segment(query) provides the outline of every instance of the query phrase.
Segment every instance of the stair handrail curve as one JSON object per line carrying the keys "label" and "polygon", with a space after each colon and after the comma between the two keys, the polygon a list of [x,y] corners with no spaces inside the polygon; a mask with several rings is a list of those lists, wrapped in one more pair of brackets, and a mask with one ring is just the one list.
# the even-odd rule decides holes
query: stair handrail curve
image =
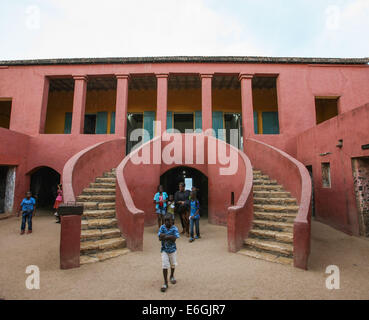
{"label": "stair handrail curve", "polygon": [[146,146],[155,142],[157,140],[162,138],[158,136],[144,143],[126,156],[118,166],[116,170],[116,215],[119,227],[126,240],[127,247],[133,251],[143,251],[144,220],[144,211],[137,208],[135,205],[130,192],[124,176],[124,168],[131,159]]}
{"label": "stair handrail curve", "polygon": [[[240,156],[244,163],[246,172],[244,185],[236,204],[228,207],[227,226],[228,250],[231,252],[236,252],[240,250],[243,245],[243,242],[252,226],[253,214],[253,169],[250,160],[243,151],[220,139],[216,142],[226,144]],[[210,139],[216,139],[216,138],[209,136]]]}
{"label": "stair handrail curve", "polygon": [[[303,269],[307,269],[308,257],[310,253],[310,240],[311,218],[311,201],[312,185],[310,176],[308,171],[302,163],[285,152],[275,147],[252,138],[246,138],[245,148],[246,154],[250,157],[252,162],[260,166],[267,157],[274,156],[273,160],[275,164],[279,159],[278,170],[274,171],[272,176],[285,186],[290,186],[289,190],[299,203],[299,207],[297,215],[294,221],[293,236],[293,246],[294,266]],[[255,147],[263,149],[263,155],[259,157],[252,153],[253,146]],[[281,174],[281,165],[288,169],[293,169],[288,171],[291,175],[288,177]],[[264,168],[257,167],[269,175],[268,169],[271,169],[271,165]],[[292,175],[298,178],[297,185],[296,183],[296,179],[293,179]]]}
{"label": "stair handrail curve", "polygon": [[[125,145],[125,139],[123,138],[116,139],[100,142],[84,149],[74,155],[65,163],[62,174],[63,192],[63,203],[76,203],[76,195],[80,194],[84,188],[98,176],[116,167],[117,165],[122,159],[124,155]],[[117,153],[122,152],[122,157],[111,156]],[[93,161],[88,162],[89,157],[93,159]],[[83,170],[84,174],[79,173]],[[97,158],[100,161],[96,161]]]}

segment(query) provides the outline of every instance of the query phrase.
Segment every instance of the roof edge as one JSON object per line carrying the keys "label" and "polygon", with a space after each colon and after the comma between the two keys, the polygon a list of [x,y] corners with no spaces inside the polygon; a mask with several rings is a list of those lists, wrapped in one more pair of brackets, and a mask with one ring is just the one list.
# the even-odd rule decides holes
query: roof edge
{"label": "roof edge", "polygon": [[361,58],[323,58],[301,57],[275,57],[253,56],[159,56],[157,57],[118,57],[96,58],[66,58],[46,59],[24,60],[6,60],[0,61],[0,66],[22,66],[45,65],[70,65],[93,64],[132,64],[155,63],[258,63],[281,64],[335,64],[358,65],[365,65],[369,64],[369,57]]}

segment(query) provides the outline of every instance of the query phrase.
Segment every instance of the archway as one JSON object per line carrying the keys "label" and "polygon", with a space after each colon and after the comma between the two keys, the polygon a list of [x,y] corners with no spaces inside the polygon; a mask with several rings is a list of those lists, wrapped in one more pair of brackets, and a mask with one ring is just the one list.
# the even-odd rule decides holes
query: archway
{"label": "archway", "polygon": [[163,186],[165,191],[170,195],[175,193],[178,189],[178,184],[181,182],[185,182],[185,179],[192,179],[192,186],[195,186],[198,190],[198,197],[200,204],[202,217],[208,217],[208,180],[207,176],[200,171],[194,168],[185,166],[181,166],[170,169],[160,176],[160,182]]}
{"label": "archway", "polygon": [[37,207],[45,209],[52,209],[57,193],[57,186],[60,182],[60,174],[52,168],[48,167],[40,167],[31,173],[31,177],[30,190],[33,196],[36,200]]}

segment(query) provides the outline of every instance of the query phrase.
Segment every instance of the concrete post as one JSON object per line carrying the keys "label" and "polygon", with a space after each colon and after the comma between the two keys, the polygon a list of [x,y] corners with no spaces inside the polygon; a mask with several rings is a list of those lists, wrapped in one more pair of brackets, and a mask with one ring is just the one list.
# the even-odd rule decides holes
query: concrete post
{"label": "concrete post", "polygon": [[128,92],[129,74],[120,74],[116,75],[117,81],[116,104],[115,130],[115,134],[121,137],[126,137],[127,131],[127,120],[128,98]]}
{"label": "concrete post", "polygon": [[202,129],[205,133],[207,129],[211,129],[212,127],[212,80],[213,74],[201,74],[202,90],[201,92],[202,96]]}
{"label": "concrete post", "polygon": [[81,76],[73,76],[75,81],[74,92],[73,109],[72,124],[71,133],[76,135],[77,134],[83,134],[84,130],[85,104],[86,105],[87,81],[87,77],[83,75]]}
{"label": "concrete post", "polygon": [[167,128],[167,107],[168,85],[168,74],[156,74],[157,82],[157,107],[156,120],[157,122],[155,130],[155,136],[161,135]]}
{"label": "concrete post", "polygon": [[80,266],[80,247],[81,225],[81,215],[70,215],[68,216],[61,216],[61,227],[60,250],[60,269],[66,269],[75,268]]}
{"label": "concrete post", "polygon": [[253,74],[240,74],[239,78],[241,85],[241,96],[242,112],[243,144],[245,147],[245,139],[250,136],[254,135],[254,128],[253,107],[252,86],[252,82]]}

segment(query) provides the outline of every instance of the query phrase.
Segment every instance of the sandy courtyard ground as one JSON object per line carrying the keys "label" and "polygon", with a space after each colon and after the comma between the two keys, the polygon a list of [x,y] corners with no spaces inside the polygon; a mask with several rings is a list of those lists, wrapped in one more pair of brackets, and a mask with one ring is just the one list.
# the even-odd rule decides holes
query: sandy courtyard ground
{"label": "sandy courtyard ground", "polygon": [[[157,227],[145,228],[144,252],[133,252],[117,258],[68,270],[59,270],[59,237],[60,225],[54,223],[54,218],[44,213],[33,218],[34,234],[19,236],[20,218],[11,218],[0,221],[0,298],[5,299],[230,299],[369,299],[369,240],[348,236],[318,222],[312,223],[312,249],[308,271],[255,259],[227,252],[226,228],[209,224],[205,221],[201,220],[202,239],[189,243],[187,238],[183,237],[178,240],[178,265],[176,276],[178,282],[175,286],[171,285],[166,293],[161,293],[162,276],[160,250],[160,243],[156,237]],[[41,286],[39,290],[27,290],[24,282],[28,276],[25,272],[28,265],[37,265],[40,270]],[[325,272],[327,266],[333,264],[340,268],[340,290],[326,290],[325,281],[328,276]]]}

